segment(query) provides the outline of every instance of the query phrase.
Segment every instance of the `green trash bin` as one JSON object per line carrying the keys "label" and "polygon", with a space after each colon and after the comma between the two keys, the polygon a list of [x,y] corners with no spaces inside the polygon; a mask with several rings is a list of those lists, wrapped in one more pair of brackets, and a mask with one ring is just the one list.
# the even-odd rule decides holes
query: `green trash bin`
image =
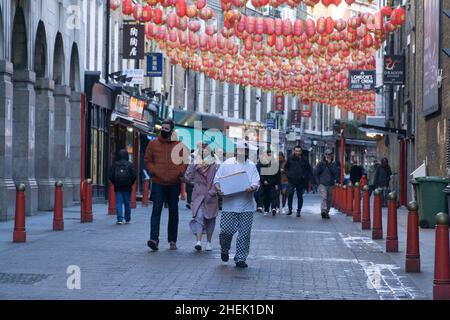
{"label": "green trash bin", "polygon": [[450,179],[445,177],[431,176],[425,177],[415,178],[416,183],[419,185],[414,188],[417,192],[417,200],[419,207],[419,223],[421,228],[435,228],[435,215],[440,212],[448,212],[448,205],[446,195],[443,191],[450,182]]}

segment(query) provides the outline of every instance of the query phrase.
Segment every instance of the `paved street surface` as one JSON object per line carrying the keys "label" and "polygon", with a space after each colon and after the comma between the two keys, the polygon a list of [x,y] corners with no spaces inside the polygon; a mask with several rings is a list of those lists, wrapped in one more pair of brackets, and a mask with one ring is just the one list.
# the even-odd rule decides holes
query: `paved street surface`
{"label": "paved street surface", "polygon": [[[422,274],[404,274],[406,215],[404,210],[399,212],[399,227],[400,253],[385,254],[385,241],[371,241],[371,231],[360,231],[360,223],[353,223],[350,218],[333,211],[330,220],[320,219],[319,200],[318,195],[306,195],[302,217],[279,215],[275,217],[255,213],[248,269],[236,269],[232,260],[234,252],[234,240],[229,263],[221,262],[218,239],[219,222],[214,237],[212,252],[195,252],[194,239],[187,226],[192,212],[184,208],[184,202],[180,202],[179,247],[177,251],[168,251],[167,236],[167,208],[163,213],[159,252],[151,252],[146,245],[149,235],[149,224],[151,207],[134,209],[132,215],[133,223],[129,225],[115,226],[115,217],[107,215],[107,205],[94,205],[94,222],[90,224],[79,224],[79,207],[65,208],[65,232],[52,232],[52,213],[42,213],[27,219],[27,244],[12,243],[13,221],[0,224],[0,299],[251,299],[431,299],[434,251],[434,230],[421,230]],[[67,268],[72,265],[79,266],[81,273],[81,290],[68,290],[67,285]]]}

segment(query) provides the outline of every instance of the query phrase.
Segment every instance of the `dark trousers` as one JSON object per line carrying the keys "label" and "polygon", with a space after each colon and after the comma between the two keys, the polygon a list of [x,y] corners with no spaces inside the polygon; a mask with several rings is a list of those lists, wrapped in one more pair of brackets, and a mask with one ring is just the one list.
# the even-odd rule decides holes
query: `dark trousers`
{"label": "dark trousers", "polygon": [[186,202],[189,204],[191,204],[192,200],[192,194],[194,187],[192,184],[188,183],[186,183]]}
{"label": "dark trousers", "polygon": [[292,212],[292,208],[293,202],[294,192],[296,191],[298,203],[297,210],[297,212],[300,212],[302,208],[303,204],[303,196],[305,189],[304,183],[294,184],[289,183],[288,190],[287,189],[288,199],[288,207],[290,212]]}
{"label": "dark trousers", "polygon": [[169,217],[168,222],[168,242],[176,242],[177,240],[179,216],[178,206],[180,191],[181,193],[181,186],[179,185],[165,186],[154,183],[152,187],[153,205],[151,220],[151,227],[150,240],[154,240],[159,242],[159,237],[161,213],[165,202],[168,202]]}
{"label": "dark trousers", "polygon": [[275,191],[275,186],[267,185],[261,185],[262,202],[263,202],[264,207],[264,211],[267,212],[270,210],[270,206],[272,206],[272,209],[276,209],[277,207]]}

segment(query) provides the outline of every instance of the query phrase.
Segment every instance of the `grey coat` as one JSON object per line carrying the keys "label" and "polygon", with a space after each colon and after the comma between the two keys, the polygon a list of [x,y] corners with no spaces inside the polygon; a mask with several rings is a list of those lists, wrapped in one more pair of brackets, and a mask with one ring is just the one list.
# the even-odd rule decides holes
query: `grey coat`
{"label": "grey coat", "polygon": [[191,183],[194,187],[192,195],[192,211],[193,217],[195,217],[200,207],[203,206],[203,212],[206,219],[217,217],[218,213],[218,196],[217,196],[213,181],[216,173],[219,167],[219,164],[213,164],[208,169],[206,178],[201,174],[201,165],[192,165],[191,169],[186,177],[187,182]]}

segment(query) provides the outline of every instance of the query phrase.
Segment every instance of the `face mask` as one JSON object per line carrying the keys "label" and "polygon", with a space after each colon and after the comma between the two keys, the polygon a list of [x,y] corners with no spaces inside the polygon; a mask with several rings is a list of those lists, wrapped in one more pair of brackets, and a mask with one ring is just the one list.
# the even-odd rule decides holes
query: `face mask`
{"label": "face mask", "polygon": [[161,130],[161,135],[164,139],[168,139],[171,135],[172,132],[162,131]]}

